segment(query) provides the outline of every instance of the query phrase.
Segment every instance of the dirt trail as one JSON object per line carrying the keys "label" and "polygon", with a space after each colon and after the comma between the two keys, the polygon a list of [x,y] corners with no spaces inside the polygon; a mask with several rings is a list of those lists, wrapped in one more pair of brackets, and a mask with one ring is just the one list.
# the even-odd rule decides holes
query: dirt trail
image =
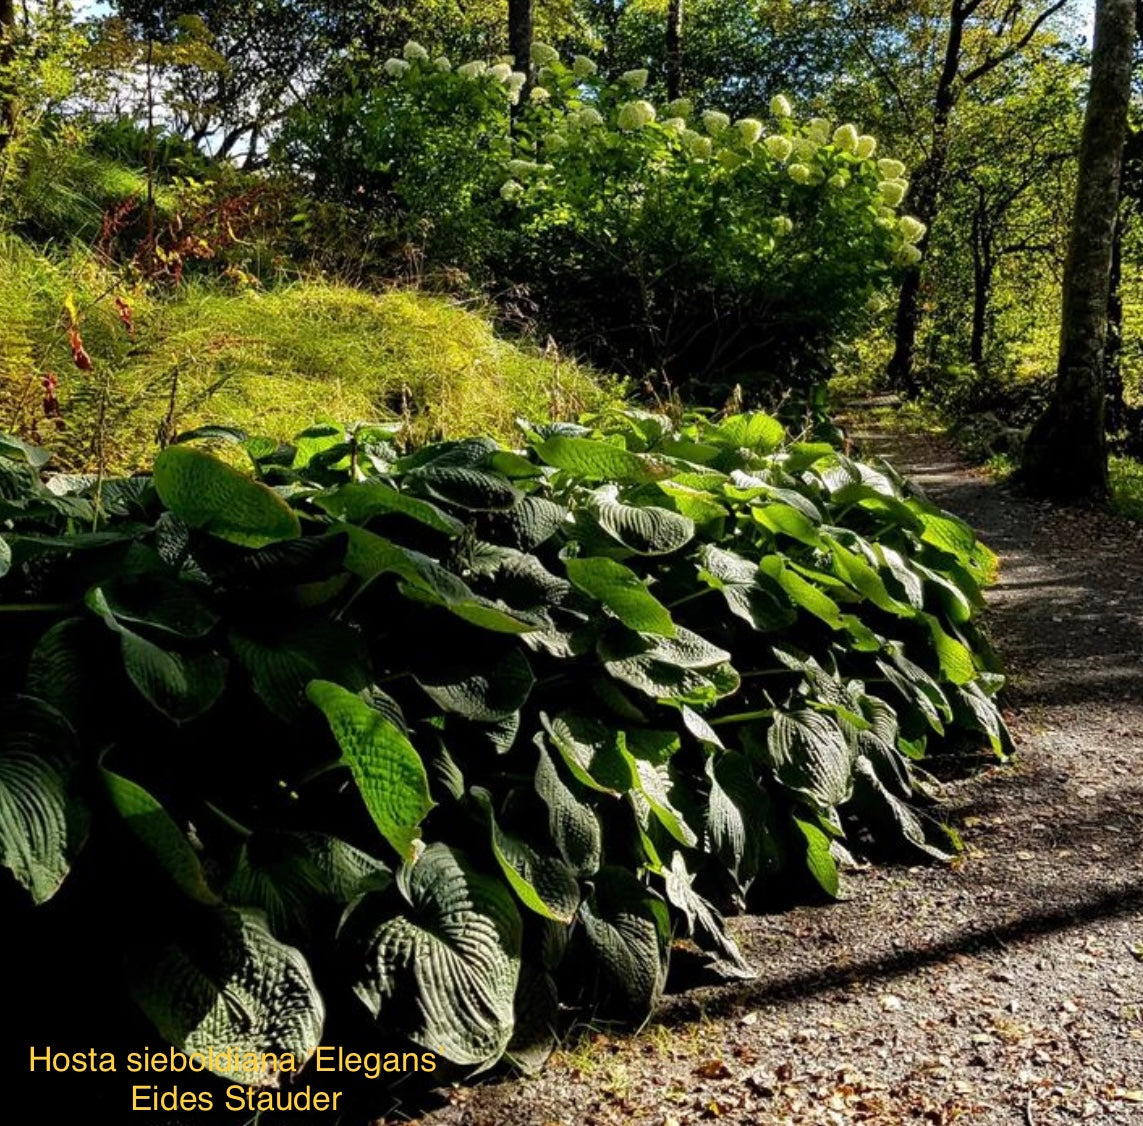
{"label": "dirt trail", "polygon": [[1020,498],[963,465],[937,439],[865,434],[864,453],[886,455],[940,504],[971,522],[1001,558],[1002,578],[989,596],[991,630],[1012,676],[1006,711],[1017,739],[1019,759],[949,784],[950,816],[968,843],[966,857],[953,867],[883,868],[847,873],[842,904],[732,920],[732,928],[761,977],[755,983],[697,988],[670,997],[652,1023],[637,1036],[572,1040],[537,1078],[448,1091],[445,1104],[422,1119],[434,1126],[542,1126],[625,1123],[667,1126],[712,1122],[769,1126],[924,1123],[1018,1124],[1143,1122],[1143,529],[1091,513],[1055,510]]}

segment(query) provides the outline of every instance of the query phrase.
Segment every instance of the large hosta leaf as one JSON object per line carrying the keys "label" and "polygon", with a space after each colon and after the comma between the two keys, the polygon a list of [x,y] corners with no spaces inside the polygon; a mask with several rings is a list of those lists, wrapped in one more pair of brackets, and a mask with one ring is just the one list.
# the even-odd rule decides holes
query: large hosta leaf
{"label": "large hosta leaf", "polygon": [[610,500],[602,500],[593,505],[592,512],[599,526],[620,544],[640,555],[662,555],[677,551],[691,541],[695,533],[694,521],[662,507],[629,505]]}
{"label": "large hosta leaf", "polygon": [[367,580],[389,572],[403,578],[402,590],[409,598],[443,607],[472,624],[495,632],[520,633],[538,629],[537,621],[477,596],[464,581],[427,555],[405,548],[381,536],[352,525],[345,529],[348,540],[344,566],[351,572]]}
{"label": "large hosta leaf", "polygon": [[754,779],[747,756],[731,751],[707,760],[707,773],[711,782],[707,820],[710,850],[733,875],[740,889],[745,892],[766,867],[776,864],[778,857],[777,839],[773,827],[773,811],[769,796]]}
{"label": "large hosta leaf", "polygon": [[808,710],[789,712],[776,711],[768,734],[768,748],[776,777],[785,785],[814,799],[825,807],[837,806],[848,800],[852,789],[853,752],[835,722],[821,713]]}
{"label": "large hosta leaf", "polygon": [[816,823],[807,817],[794,815],[792,819],[795,827],[803,840],[805,851],[805,863],[810,874],[825,893],[832,898],[837,898],[839,891],[839,876],[836,862],[831,852],[830,839]]}
{"label": "large hosta leaf", "polygon": [[536,445],[536,451],[542,460],[549,465],[565,470],[586,481],[614,481],[637,484],[648,483],[669,475],[669,469],[645,457],[602,441],[581,437],[554,435]]}
{"label": "large hosta leaf", "polygon": [[300,536],[300,524],[297,514],[270,488],[249,478],[206,452],[186,445],[173,445],[162,451],[156,459],[153,474],[155,487],[167,508],[193,528],[200,528],[230,542],[254,548]]}
{"label": "large hosta leaf", "polygon": [[956,852],[954,839],[939,825],[918,812],[884,785],[869,759],[859,758],[855,764],[854,774],[855,786],[851,805],[862,814],[864,822],[875,830],[885,830],[898,840],[903,839],[921,852],[940,860],[950,859]]}
{"label": "large hosta leaf", "polygon": [[224,890],[227,901],[264,911],[275,933],[308,938],[323,907],[346,904],[369,890],[383,890],[391,884],[390,870],[380,861],[338,837],[312,832],[303,833],[266,831],[254,833],[242,845]]}
{"label": "large hosta leaf", "polygon": [[524,905],[541,916],[559,922],[570,923],[579,903],[579,888],[573,872],[562,860],[540,853],[526,841],[502,829],[498,823],[488,791],[475,787],[470,792],[490,827],[493,854],[510,886]]}
{"label": "large hosta leaf", "polygon": [[85,836],[87,816],[70,792],[72,761],[70,753],[74,736],[68,724],[58,712],[38,700],[22,696],[0,706],[0,865],[8,868],[37,904],[50,899],[60,887]]}
{"label": "large hosta leaf", "polygon": [[395,914],[387,897],[369,896],[347,922],[349,933],[356,941],[359,963],[354,990],[382,1025],[457,1064],[486,1069],[499,1059],[513,1036],[514,1002],[520,968],[521,920],[511,893],[499,880],[475,873],[459,852],[435,842],[413,863],[400,868],[396,883],[403,901]]}
{"label": "large hosta leaf", "polygon": [[694,876],[688,871],[683,855],[675,850],[670,865],[663,872],[664,888],[667,899],[685,918],[689,935],[699,947],[713,955],[714,968],[727,977],[750,980],[758,975],[743,957],[734,939],[727,934],[723,918],[707,900],[693,889]]}
{"label": "large hosta leaf", "polygon": [[109,628],[119,634],[124,671],[134,686],[157,710],[176,723],[189,722],[210,709],[226,687],[226,661],[213,651],[199,649],[187,651],[159,646],[126,626],[117,618],[101,587],[94,587],[87,595],[88,606],[101,616]]}
{"label": "large hosta leaf", "polygon": [[575,778],[582,784],[592,789],[611,794],[622,794],[638,784],[638,780],[633,761],[621,744],[619,732],[591,717],[568,713],[564,713],[550,721],[542,716],[546,731]]}
{"label": "large hosta leaf", "polygon": [[219,898],[210,887],[200,860],[186,836],[160,802],[135,782],[109,770],[101,769],[103,782],[111,801],[132,834],[144,845],[168,876],[190,897],[205,904],[216,904]]}
{"label": "large hosta leaf", "polygon": [[669,917],[665,903],[628,871],[610,866],[602,869],[593,880],[593,893],[581,904],[579,912],[585,942],[598,965],[602,984],[620,1002],[623,1018],[637,1023],[643,1021],[652,1011],[660,998],[666,978],[670,933]]}
{"label": "large hosta leaf", "polygon": [[522,498],[524,494],[504,478],[482,470],[464,466],[448,466],[436,462],[407,474],[404,479],[408,485],[439,501],[451,504],[466,511],[504,511],[512,509]]}
{"label": "large hosta leaf", "polygon": [[600,653],[604,666],[610,675],[657,699],[678,701],[686,704],[707,705],[738,690],[740,681],[737,673],[727,660],[730,655],[691,631],[679,628],[674,638],[633,639],[629,636],[613,643],[600,643]]}
{"label": "large hosta leaf", "polygon": [[249,676],[255,692],[270,711],[285,722],[295,721],[306,706],[306,687],[314,679],[330,680],[356,690],[365,688],[369,679],[360,635],[328,617],[315,615],[284,620],[254,621],[242,631],[231,631],[228,641],[236,657]]}
{"label": "large hosta leaf", "polygon": [[578,799],[561,777],[555,764],[545,748],[540,744],[538,763],[535,778],[536,792],[547,806],[549,815],[549,833],[564,861],[576,875],[590,876],[600,865],[602,849],[602,833],[598,817],[590,805]]}
{"label": "large hosta leaf", "polygon": [[674,636],[676,628],[666,607],[650,593],[644,581],[631,569],[611,559],[602,557],[565,559],[568,577],[572,584],[604,605],[630,629],[645,633]]}
{"label": "large hosta leaf", "polygon": [[409,517],[435,530],[451,536],[459,535],[466,527],[460,520],[427,501],[401,492],[392,486],[380,481],[347,483],[316,496],[313,501],[332,516],[354,523],[361,523],[375,516],[396,513]]}
{"label": "large hosta leaf", "polygon": [[426,771],[420,756],[401,730],[382,712],[372,707],[359,696],[331,682],[315,680],[308,687],[307,696],[325,715],[370,814],[381,833],[405,860],[414,855],[413,843],[419,836],[419,824],[434,804],[430,796]]}
{"label": "large hosta leaf", "polygon": [[[140,1006],[165,1038],[185,1053],[212,1051],[216,1060],[226,1047],[239,1052],[238,1064],[213,1068],[221,1076],[250,1085],[277,1086],[279,1072],[261,1069],[262,1053],[291,1054],[297,1069],[320,1043],[324,1017],[324,1005],[302,952],[275,939],[258,912],[226,907],[204,912],[197,926],[181,929],[178,936],[136,952],[131,961],[134,994]],[[241,1057],[247,1053],[257,1054],[259,1070],[244,1070]]]}
{"label": "large hosta leaf", "polygon": [[490,722],[504,720],[518,711],[534,685],[534,677],[527,660],[517,647],[505,650],[478,654],[441,654],[440,658],[415,669],[414,676],[420,686],[441,709],[480,722]]}

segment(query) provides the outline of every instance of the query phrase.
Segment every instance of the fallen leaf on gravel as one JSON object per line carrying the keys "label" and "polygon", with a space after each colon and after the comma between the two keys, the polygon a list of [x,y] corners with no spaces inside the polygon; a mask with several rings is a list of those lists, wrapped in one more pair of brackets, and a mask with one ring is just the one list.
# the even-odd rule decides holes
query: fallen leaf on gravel
{"label": "fallen leaf on gravel", "polygon": [[724,1061],[720,1059],[712,1059],[704,1062],[695,1068],[695,1074],[701,1078],[710,1079],[727,1079],[731,1077],[732,1073]]}
{"label": "fallen leaf on gravel", "polygon": [[1143,1090],[1114,1088],[1106,1093],[1105,1097],[1113,1099],[1135,1103],[1143,1103]]}

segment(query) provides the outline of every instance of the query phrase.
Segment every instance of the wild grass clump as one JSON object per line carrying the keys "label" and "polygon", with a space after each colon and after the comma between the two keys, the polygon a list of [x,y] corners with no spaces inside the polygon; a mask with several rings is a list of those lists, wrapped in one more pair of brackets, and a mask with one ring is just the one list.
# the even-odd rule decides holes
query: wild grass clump
{"label": "wild grass clump", "polygon": [[[568,418],[616,400],[620,390],[571,361],[542,355],[498,338],[484,317],[445,298],[404,291],[375,294],[323,280],[296,281],[267,289],[237,288],[225,280],[195,280],[166,294],[128,282],[86,250],[51,256],[10,235],[0,246],[0,426],[48,445],[70,469],[90,468],[99,457],[111,468],[132,471],[150,463],[159,438],[208,422],[226,423],[283,439],[323,419],[404,419],[409,442],[480,432],[509,438],[518,416]],[[77,366],[68,329],[75,326],[92,365],[89,371]],[[48,373],[57,379],[58,418],[45,400]]]}

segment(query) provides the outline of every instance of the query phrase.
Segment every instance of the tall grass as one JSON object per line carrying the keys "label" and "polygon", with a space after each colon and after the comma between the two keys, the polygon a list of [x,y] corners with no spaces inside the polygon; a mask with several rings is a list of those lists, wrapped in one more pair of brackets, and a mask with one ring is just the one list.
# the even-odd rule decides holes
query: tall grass
{"label": "tall grass", "polygon": [[[406,291],[373,294],[327,281],[298,281],[268,289],[235,289],[220,281],[195,281],[165,295],[128,283],[86,251],[49,255],[10,235],[0,241],[0,426],[24,434],[53,448],[63,464],[76,469],[91,467],[100,446],[110,467],[127,470],[146,465],[155,453],[157,436],[212,421],[232,424],[271,437],[286,438],[314,422],[405,418],[412,440],[481,432],[510,439],[517,416],[568,418],[616,399],[620,388],[570,361],[544,356],[498,338],[485,318],[447,299]],[[70,298],[79,314],[79,327],[94,370],[85,373],[75,366],[68,340],[66,304]],[[44,417],[42,381],[49,370],[58,377],[62,420]],[[116,298],[130,311],[133,332],[122,321]],[[105,432],[100,443],[96,420],[103,416]]]}

